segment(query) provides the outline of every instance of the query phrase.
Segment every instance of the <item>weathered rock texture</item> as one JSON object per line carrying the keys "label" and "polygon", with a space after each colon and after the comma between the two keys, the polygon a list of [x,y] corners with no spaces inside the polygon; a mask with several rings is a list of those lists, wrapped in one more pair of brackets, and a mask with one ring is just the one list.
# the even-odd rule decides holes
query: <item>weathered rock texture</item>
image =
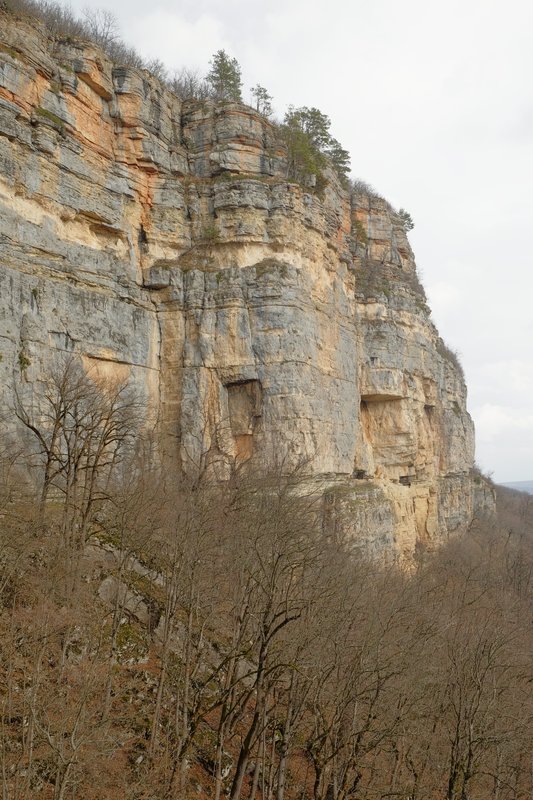
{"label": "weathered rock texture", "polygon": [[466,410],[464,378],[433,326],[401,221],[386,201],[362,194],[350,198],[332,177],[321,198],[286,180],[284,150],[271,124],[247,107],[235,104],[183,103],[147,73],[114,66],[99,49],[85,43],[51,40],[36,22],[0,15],[3,42],[0,46],[0,365],[3,387],[13,379],[37,383],[57,351],[79,353],[87,365],[98,363],[110,375],[128,376],[142,389],[165,456],[188,470],[209,464],[222,479],[236,462],[247,460],[264,468],[282,461],[287,469],[302,462],[324,494],[324,525],[378,551],[386,547],[409,555],[418,546],[465,527],[473,516],[476,495],[470,473],[473,463],[473,426]]}

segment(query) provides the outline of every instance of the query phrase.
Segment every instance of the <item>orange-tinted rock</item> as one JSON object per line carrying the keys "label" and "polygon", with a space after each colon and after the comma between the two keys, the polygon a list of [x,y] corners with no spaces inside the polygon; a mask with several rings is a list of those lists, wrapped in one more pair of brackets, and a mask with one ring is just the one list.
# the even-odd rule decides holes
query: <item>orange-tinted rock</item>
{"label": "orange-tinted rock", "polygon": [[128,373],[145,396],[148,416],[157,425],[164,457],[186,469],[203,462],[224,479],[234,464],[247,460],[264,468],[282,463],[289,468],[305,462],[310,481],[332,498],[327,519],[376,550],[387,548],[408,556],[420,545],[462,528],[473,518],[475,497],[470,476],[473,459],[473,427],[465,407],[465,382],[431,322],[401,219],[386,202],[363,193],[350,198],[332,173],[322,196],[287,181],[285,151],[274,125],[244,104],[182,101],[148,73],[115,65],[93,44],[52,41],[39,24],[0,13],[2,36],[0,51],[0,327],[3,385],[27,358],[21,380],[36,384],[58,353],[78,352],[86,364],[101,362],[107,375]]}

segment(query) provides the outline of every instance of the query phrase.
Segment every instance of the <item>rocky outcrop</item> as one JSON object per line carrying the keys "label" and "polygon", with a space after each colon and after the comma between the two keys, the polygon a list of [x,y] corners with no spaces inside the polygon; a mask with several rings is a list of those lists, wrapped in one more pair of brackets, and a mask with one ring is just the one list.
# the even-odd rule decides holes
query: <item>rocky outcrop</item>
{"label": "rocky outcrop", "polygon": [[234,464],[246,461],[263,469],[282,463],[285,470],[304,463],[307,476],[324,495],[324,527],[380,553],[385,547],[405,555],[469,524],[480,492],[471,479],[474,446],[463,375],[432,324],[401,219],[383,199],[362,192],[350,198],[332,174],[321,196],[287,181],[284,149],[273,125],[245,105],[182,102],[148,73],[113,65],[99,49],[87,43],[52,40],[37,22],[1,15],[0,76],[0,366],[4,388],[12,379],[36,383],[58,353],[76,353],[111,376],[128,377],[146,397],[148,423],[158,431],[163,457],[186,470],[206,466],[223,480]]}

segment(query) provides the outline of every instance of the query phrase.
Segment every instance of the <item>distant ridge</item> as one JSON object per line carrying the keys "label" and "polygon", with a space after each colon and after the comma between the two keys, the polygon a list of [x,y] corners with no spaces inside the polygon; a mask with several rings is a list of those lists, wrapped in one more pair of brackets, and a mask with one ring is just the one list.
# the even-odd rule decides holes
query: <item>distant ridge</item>
{"label": "distant ridge", "polygon": [[520,481],[518,482],[514,482],[504,483],[500,484],[505,487],[519,491],[528,493],[533,495],[533,481]]}

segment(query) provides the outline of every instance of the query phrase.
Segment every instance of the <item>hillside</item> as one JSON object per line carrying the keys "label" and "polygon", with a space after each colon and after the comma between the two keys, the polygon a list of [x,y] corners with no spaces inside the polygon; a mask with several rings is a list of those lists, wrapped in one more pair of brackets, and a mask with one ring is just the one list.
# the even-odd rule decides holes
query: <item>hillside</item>
{"label": "hillside", "polygon": [[516,482],[512,482],[501,484],[507,488],[513,489],[517,491],[533,494],[533,481],[520,481]]}
{"label": "hillside", "polygon": [[97,498],[98,520],[81,540],[82,522],[66,491],[39,513],[39,498],[22,492],[20,478],[3,456],[0,538],[0,736],[2,796],[19,800],[195,798],[307,800],[376,800],[383,797],[525,800],[533,789],[530,749],[533,722],[531,613],[533,609],[533,533],[531,512],[513,492],[499,496],[500,519],[477,525],[408,572],[356,557],[349,543],[323,534],[320,507],[308,494],[296,499],[294,480],[270,477],[268,493],[263,481],[234,481],[231,487],[162,483],[145,468]]}
{"label": "hillside", "polygon": [[350,186],[325,159],[319,176],[291,170],[291,149],[278,124],[242,103],[210,98],[183,100],[140,64],[114,63],[98,45],[0,9],[0,373],[0,779],[3,800],[338,800],[525,800],[532,795],[533,518],[530,496],[493,486],[473,465],[474,435],[461,366],[435,330],[406,233],[406,218],[361,182]]}

